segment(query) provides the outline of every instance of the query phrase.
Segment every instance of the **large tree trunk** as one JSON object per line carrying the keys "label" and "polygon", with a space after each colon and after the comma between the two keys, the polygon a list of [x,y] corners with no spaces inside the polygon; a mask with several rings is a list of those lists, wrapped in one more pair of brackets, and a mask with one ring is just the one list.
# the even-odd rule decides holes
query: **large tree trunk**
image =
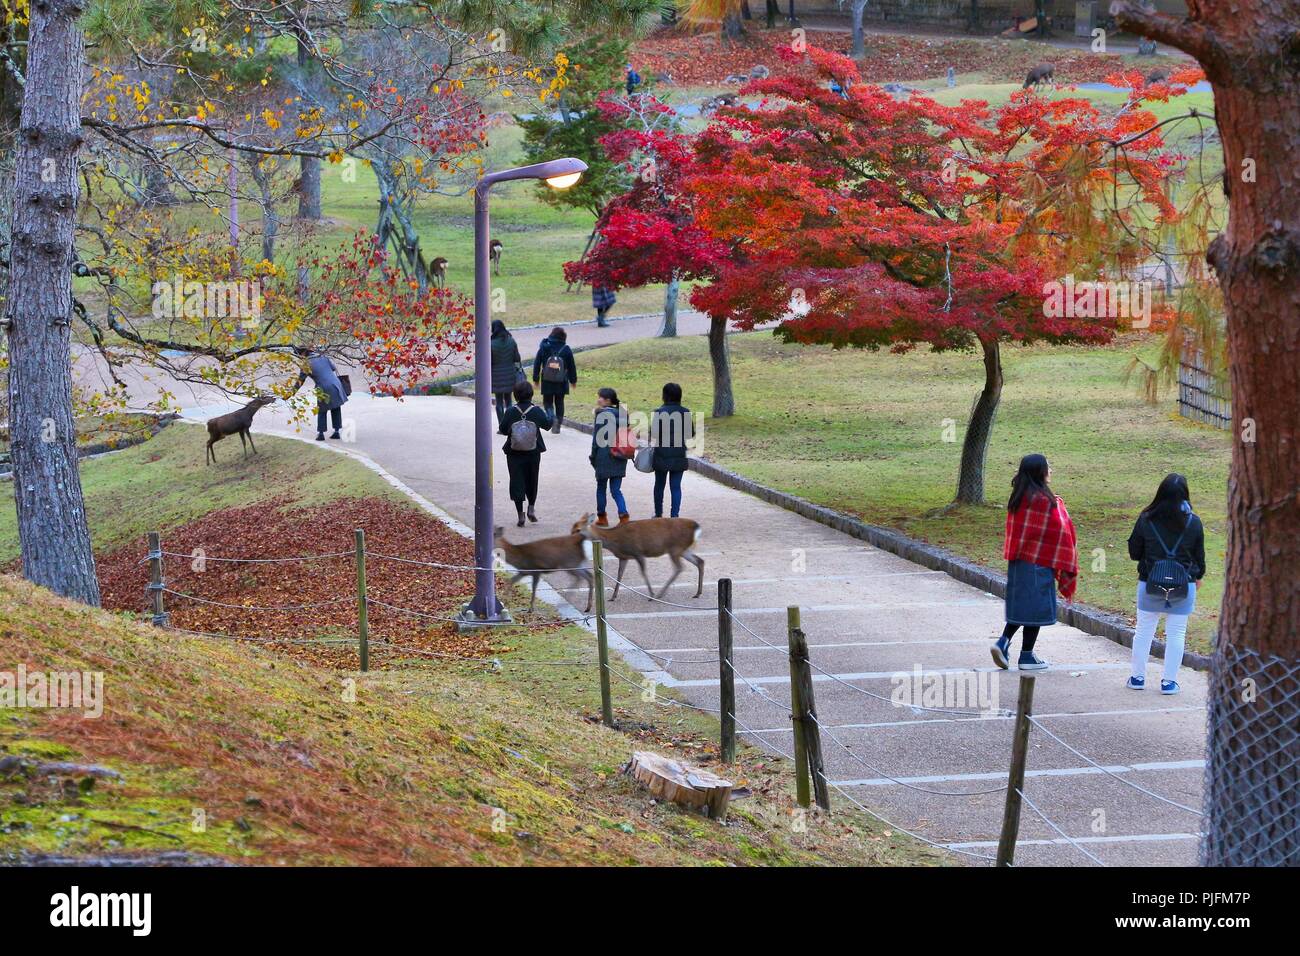
{"label": "large tree trunk", "polygon": [[[321,165],[319,157],[303,155],[300,160],[299,201],[297,219],[318,220],[322,219],[321,202]],[[312,69],[315,64],[303,34],[299,33],[297,40],[297,61],[300,71],[305,73]],[[309,85],[304,77],[304,86]]]}
{"label": "large tree trunk", "polygon": [[82,0],[47,0],[33,5],[26,82],[15,162],[8,299],[5,317],[9,338],[10,433],[14,491],[24,576],[65,596],[98,606],[100,597],[78,470],[71,392],[70,332],[74,225],[78,199],[77,156],[82,141],[80,108],[83,38],[76,21]]}
{"label": "large tree trunk", "polygon": [[984,386],[973,408],[963,443],[956,502],[968,504],[984,503],[985,465],[994,422],[1001,395],[1004,380],[1000,359],[1000,348],[997,339],[981,341],[985,374]]}
{"label": "large tree trunk", "polygon": [[727,13],[724,17],[722,24],[722,36],[724,43],[740,39],[743,35],[743,22],[739,10]]}
{"label": "large tree trunk", "polygon": [[[1228,493],[1226,583],[1211,679],[1202,861],[1208,865],[1294,865],[1300,857],[1300,685],[1300,605],[1295,576],[1300,564],[1300,268],[1300,175],[1292,158],[1300,147],[1300,33],[1300,0],[1189,0],[1186,19],[1129,9],[1120,13],[1120,26],[1189,52],[1201,62],[1214,89],[1216,115],[1224,149],[1229,208],[1227,229],[1211,245],[1207,256],[1222,286],[1227,316],[1227,341],[1235,430]],[[1253,181],[1244,181],[1244,163],[1255,170]]]}
{"label": "large tree trunk", "polygon": [[712,364],[714,393],[712,414],[714,418],[728,417],[734,414],[735,407],[729,359],[729,350],[727,338],[727,319],[711,318],[708,335],[709,351]]}
{"label": "large tree trunk", "polygon": [[851,9],[852,19],[852,56],[859,59],[865,55],[865,46],[863,24],[863,18],[867,0],[853,0]]}
{"label": "large tree trunk", "polygon": [[664,314],[663,323],[658,337],[677,337],[677,315],[680,285],[680,281],[675,275],[667,285],[665,291]]}

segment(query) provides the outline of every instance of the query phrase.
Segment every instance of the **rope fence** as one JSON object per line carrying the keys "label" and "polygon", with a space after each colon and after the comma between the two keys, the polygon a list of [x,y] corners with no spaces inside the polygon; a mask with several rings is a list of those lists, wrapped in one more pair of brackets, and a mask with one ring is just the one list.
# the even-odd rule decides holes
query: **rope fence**
{"label": "rope fence", "polygon": [[[719,706],[714,708],[659,694],[654,683],[638,682],[610,664],[605,572],[601,540],[592,540],[592,564],[574,568],[530,569],[526,573],[591,572],[595,612],[544,623],[543,627],[595,622],[596,655],[566,659],[527,659],[512,657],[468,657],[370,636],[368,612],[376,608],[430,622],[518,628],[514,621],[473,621],[409,607],[371,595],[366,582],[366,559],[469,573],[486,569],[366,551],[364,532],[357,530],[355,549],[299,557],[255,558],[201,555],[205,561],[277,564],[351,558],[357,567],[357,594],[319,601],[277,605],[247,605],[215,600],[168,587],[163,574],[163,557],[193,560],[196,555],[164,550],[158,533],[149,534],[150,581],[146,590],[153,604],[154,624],[169,626],[163,597],[199,604],[256,613],[312,610],[357,601],[357,637],[302,639],[252,636],[173,628],[175,632],[198,637],[245,641],[267,645],[338,645],[356,642],[363,672],[367,670],[370,649],[486,667],[497,673],[510,665],[597,668],[600,685],[602,724],[616,728],[610,678],[637,690],[644,702],[718,717],[721,762],[735,762],[737,732],[793,763],[797,805],[829,812],[831,791],[871,818],[930,847],[999,866],[1013,866],[1022,804],[1065,842],[1097,866],[1106,864],[1063,830],[1023,791],[1031,727],[1092,767],[1141,794],[1198,816],[1201,811],[1148,789],[1096,761],[1045,726],[1032,713],[1034,676],[1021,673],[1017,709],[978,710],[932,706],[913,700],[903,703],[861,686],[811,662],[798,606],[787,608],[786,647],[765,638],[737,616],[732,605],[732,581],[719,579],[717,605],[682,604],[619,581],[618,585],[657,605],[718,614],[718,656],[683,658],[651,651],[620,635],[631,648],[668,669],[674,665],[719,665]],[[995,716],[1014,719],[1011,762],[1006,780],[995,786],[956,791],[924,786],[890,773],[860,754],[817,717],[813,675],[864,697],[920,714],[931,713],[968,719]],[[967,798],[1004,794],[1003,818],[996,856],[944,844],[895,823],[869,807],[826,773],[822,748],[823,736],[852,762],[893,785],[934,797]],[[733,629],[737,626],[763,649],[784,652],[789,660],[790,700],[777,700],[754,678],[735,667]],[[738,716],[735,692],[737,678],[750,694],[789,716],[795,744],[789,753],[771,740],[771,731],[757,730]],[[504,562],[490,570],[510,570]]]}

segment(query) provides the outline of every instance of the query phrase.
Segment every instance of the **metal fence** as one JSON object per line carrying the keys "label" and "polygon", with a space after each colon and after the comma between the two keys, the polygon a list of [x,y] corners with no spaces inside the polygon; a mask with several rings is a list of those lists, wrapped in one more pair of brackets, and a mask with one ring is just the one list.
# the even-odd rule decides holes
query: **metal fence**
{"label": "metal fence", "polygon": [[1189,349],[1183,353],[1179,365],[1178,379],[1179,383],[1178,406],[1179,414],[1184,417],[1223,429],[1230,429],[1232,425],[1232,410],[1227,383],[1209,369],[1203,352]]}

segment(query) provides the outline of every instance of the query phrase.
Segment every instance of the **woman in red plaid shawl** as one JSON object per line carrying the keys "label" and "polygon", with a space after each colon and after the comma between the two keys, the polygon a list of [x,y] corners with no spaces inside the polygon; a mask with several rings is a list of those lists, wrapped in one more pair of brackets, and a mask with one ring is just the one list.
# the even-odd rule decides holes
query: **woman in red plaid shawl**
{"label": "woman in red plaid shawl", "polygon": [[1006,597],[1006,627],[991,649],[994,662],[1003,669],[1008,669],[1010,641],[1019,627],[1025,629],[1017,667],[1022,671],[1047,669],[1048,664],[1033,653],[1040,627],[1054,625],[1057,615],[1056,590],[1068,601],[1072,599],[1077,585],[1078,560],[1075,530],[1062,499],[1053,494],[1048,484],[1052,472],[1047,459],[1042,454],[1029,454],[1022,459],[1012,489],[1007,511],[1004,556],[1009,561]]}

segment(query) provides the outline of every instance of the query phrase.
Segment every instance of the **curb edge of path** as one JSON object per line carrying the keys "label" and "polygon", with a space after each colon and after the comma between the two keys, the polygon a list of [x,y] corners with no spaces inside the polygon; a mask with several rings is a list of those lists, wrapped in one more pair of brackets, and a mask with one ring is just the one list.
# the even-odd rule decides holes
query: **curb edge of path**
{"label": "curb edge of path", "polygon": [[[766,486],[706,460],[688,455],[688,469],[717,482],[864,541],[878,548],[930,569],[941,571],[962,582],[1002,598],[1006,596],[1006,576],[991,570],[942,548],[910,537],[897,531],[869,524],[849,515],[813,503],[801,497]],[[1081,604],[1067,604],[1058,607],[1058,621],[1094,636],[1100,636],[1126,647],[1132,647],[1134,631],[1120,614]],[[1209,671],[1211,656],[1185,650],[1182,664],[1194,670]],[[593,425],[566,418],[562,421],[566,426],[587,434],[593,433]],[[1164,659],[1166,647],[1164,640],[1155,638],[1152,643],[1151,656]],[[473,389],[466,385],[452,387],[453,394],[473,398]]]}

